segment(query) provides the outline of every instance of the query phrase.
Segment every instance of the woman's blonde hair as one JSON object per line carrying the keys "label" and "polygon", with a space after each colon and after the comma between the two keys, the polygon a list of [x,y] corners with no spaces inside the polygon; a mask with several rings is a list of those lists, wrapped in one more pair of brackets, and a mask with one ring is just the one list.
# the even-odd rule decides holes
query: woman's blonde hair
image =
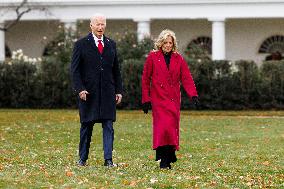
{"label": "woman's blonde hair", "polygon": [[177,46],[177,42],[176,37],[174,32],[168,29],[163,30],[161,33],[160,33],[158,37],[154,43],[154,47],[156,50],[160,50],[165,41],[168,37],[172,37],[173,41],[173,47],[172,51],[175,52],[176,52],[178,47]]}

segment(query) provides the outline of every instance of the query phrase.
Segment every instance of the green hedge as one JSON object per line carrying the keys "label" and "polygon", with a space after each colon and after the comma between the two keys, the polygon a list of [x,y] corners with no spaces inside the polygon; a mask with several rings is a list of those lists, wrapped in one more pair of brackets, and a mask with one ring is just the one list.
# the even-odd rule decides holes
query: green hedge
{"label": "green hedge", "polygon": [[40,86],[40,97],[42,100],[38,107],[47,108],[55,108],[76,107],[76,100],[75,95],[72,91],[71,82],[69,74],[69,64],[66,63],[54,58],[48,57],[43,60],[40,67],[38,77],[38,82]]}
{"label": "green hedge", "polygon": [[278,109],[284,109],[284,61],[278,62],[280,61],[270,61],[268,62],[264,62],[264,63],[261,68],[261,73],[260,75],[262,79],[261,92],[261,97],[265,99],[265,101],[263,105],[264,108],[270,108],[272,107]]}
{"label": "green hedge", "polygon": [[[215,61],[193,62],[189,63],[189,66],[196,84],[200,99],[200,109],[212,109],[216,110],[227,109],[239,110],[248,109],[283,109],[284,95],[283,97],[284,83],[284,61],[270,62],[264,62],[259,68],[255,63],[251,61],[240,60],[233,63],[229,61]],[[124,102],[122,108],[133,109],[139,108],[141,104],[141,76],[143,68],[144,60],[128,60],[123,63],[122,71],[123,75],[125,93]],[[182,89],[182,109],[193,109],[194,107]]]}
{"label": "green hedge", "polygon": [[4,63],[0,63],[0,107],[12,107],[16,108],[35,107],[39,102],[38,94],[38,90],[36,70],[36,66],[29,63],[23,63],[19,62],[11,65]]}
{"label": "green hedge", "polygon": [[[238,110],[243,109],[284,109],[284,61],[274,61],[265,62],[259,67],[252,61],[241,60],[236,62],[226,61],[211,61],[208,53],[195,46],[189,46],[185,52],[185,56],[196,84],[200,99],[200,109],[213,109],[217,110],[226,109]],[[76,94],[72,93],[69,71],[71,54],[74,42],[79,35],[71,31],[66,32],[61,28],[58,36],[48,46],[47,56],[42,58],[42,61],[30,63],[22,54],[21,50],[15,58],[4,63],[0,63],[0,108],[72,108],[76,107]],[[151,39],[146,39],[141,42],[137,42],[137,37],[135,33],[128,32],[120,39],[116,39],[123,80],[124,94],[123,100],[119,108],[124,109],[137,109],[141,108],[141,76],[145,59],[149,51],[153,48]],[[190,109],[194,108],[183,90],[182,93],[182,109]]]}
{"label": "green hedge", "polygon": [[[200,98],[200,109],[214,109],[218,110],[225,109],[284,109],[284,61],[270,62],[264,62],[259,68],[254,62],[241,60],[243,61],[238,61],[233,64],[228,61],[210,61],[190,63],[189,66],[193,75]],[[69,74],[69,68],[65,67],[65,64],[61,63],[54,59],[46,59],[38,66],[28,63],[15,63],[11,64],[3,63],[0,64],[0,107],[13,108],[65,108],[76,107],[76,97],[72,92]],[[145,59],[129,59],[124,61],[121,68],[123,80],[124,92],[123,102],[119,107],[125,109],[139,109],[141,106],[141,76]],[[192,109],[193,107],[184,92],[181,93],[183,97],[182,104],[182,109]]]}
{"label": "green hedge", "polygon": [[124,61],[121,69],[123,81],[123,90],[124,88],[123,100],[121,106],[122,108],[129,109],[136,109],[140,107],[141,103],[141,79],[143,68],[144,62],[143,58],[142,60],[133,59],[129,59]]}

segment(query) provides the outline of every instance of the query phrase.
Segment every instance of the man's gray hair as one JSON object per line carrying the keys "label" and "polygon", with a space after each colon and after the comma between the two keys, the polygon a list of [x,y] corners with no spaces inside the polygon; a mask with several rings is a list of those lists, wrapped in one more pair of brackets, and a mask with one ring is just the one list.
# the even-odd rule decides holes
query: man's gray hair
{"label": "man's gray hair", "polygon": [[101,18],[105,20],[106,20],[106,16],[100,13],[98,13],[94,14],[90,19],[90,22],[93,23],[99,18]]}

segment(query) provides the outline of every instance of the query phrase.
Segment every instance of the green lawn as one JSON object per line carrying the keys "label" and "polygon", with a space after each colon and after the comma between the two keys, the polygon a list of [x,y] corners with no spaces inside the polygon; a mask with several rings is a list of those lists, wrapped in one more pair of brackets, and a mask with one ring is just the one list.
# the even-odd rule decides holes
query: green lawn
{"label": "green lawn", "polygon": [[177,152],[178,160],[173,166],[173,170],[159,170],[158,163],[154,161],[155,154],[151,147],[151,115],[146,115],[139,111],[118,111],[117,121],[115,127],[114,162],[120,165],[116,168],[107,169],[103,166],[102,133],[101,125],[97,124],[94,128],[88,166],[84,168],[77,167],[75,163],[78,157],[79,127],[79,120],[77,110],[9,110],[1,109],[0,114],[0,188],[235,188],[284,188],[284,111],[242,111],[238,112],[232,111],[202,111],[182,112],[181,119],[181,150]]}

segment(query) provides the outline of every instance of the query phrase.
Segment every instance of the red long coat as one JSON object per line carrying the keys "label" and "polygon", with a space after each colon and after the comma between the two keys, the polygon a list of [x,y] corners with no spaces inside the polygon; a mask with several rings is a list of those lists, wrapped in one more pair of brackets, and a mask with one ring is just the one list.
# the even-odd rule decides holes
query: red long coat
{"label": "red long coat", "polygon": [[152,106],[153,126],[153,150],[160,146],[169,145],[174,145],[176,150],[179,150],[179,133],[180,111],[181,96],[180,89],[180,85],[182,84],[186,92],[189,97],[197,96],[196,88],[189,69],[186,62],[180,54],[176,52],[172,53],[168,70],[162,51],[153,51],[149,53],[144,66],[142,78],[142,103],[151,102]]}

